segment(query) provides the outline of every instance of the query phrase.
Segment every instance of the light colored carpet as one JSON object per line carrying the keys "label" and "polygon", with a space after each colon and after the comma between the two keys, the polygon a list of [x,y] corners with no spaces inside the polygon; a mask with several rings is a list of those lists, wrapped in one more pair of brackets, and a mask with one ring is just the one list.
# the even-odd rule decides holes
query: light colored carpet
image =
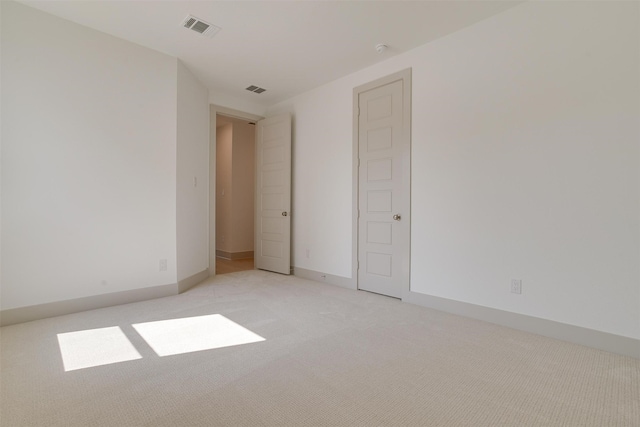
{"label": "light colored carpet", "polygon": [[[401,426],[640,426],[640,360],[621,356],[415,306],[370,293],[351,291],[302,279],[259,271],[247,271],[215,277],[182,295],[5,327],[1,331],[1,426]],[[219,314],[265,339],[265,341],[160,357],[132,325],[161,320],[188,318]],[[65,372],[57,334],[118,326],[141,357],[133,360]],[[164,326],[155,338],[161,339],[176,331]]]}

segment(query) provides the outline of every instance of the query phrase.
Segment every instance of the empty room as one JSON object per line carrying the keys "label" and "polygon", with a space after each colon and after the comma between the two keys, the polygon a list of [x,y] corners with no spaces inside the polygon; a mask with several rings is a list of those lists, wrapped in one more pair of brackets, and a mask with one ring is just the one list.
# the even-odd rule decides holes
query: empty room
{"label": "empty room", "polygon": [[640,3],[636,1],[134,1],[0,0],[0,426],[640,426]]}

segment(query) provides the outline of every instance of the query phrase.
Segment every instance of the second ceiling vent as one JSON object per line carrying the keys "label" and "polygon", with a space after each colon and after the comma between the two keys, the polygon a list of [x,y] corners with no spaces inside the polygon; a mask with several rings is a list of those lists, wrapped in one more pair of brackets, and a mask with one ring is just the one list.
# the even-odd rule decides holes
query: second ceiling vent
{"label": "second ceiling vent", "polygon": [[252,85],[248,87],[247,86],[246,90],[260,94],[266,91],[266,89],[253,85]]}
{"label": "second ceiling vent", "polygon": [[208,23],[200,19],[190,15],[183,20],[182,26],[191,30],[208,37],[212,37],[219,32],[221,28],[214,25]]}

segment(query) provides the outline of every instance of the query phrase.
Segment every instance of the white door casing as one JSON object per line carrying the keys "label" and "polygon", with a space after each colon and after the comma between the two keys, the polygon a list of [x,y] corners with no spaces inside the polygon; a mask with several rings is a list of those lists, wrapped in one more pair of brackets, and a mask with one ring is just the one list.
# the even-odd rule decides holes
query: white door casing
{"label": "white door casing", "polygon": [[356,89],[358,112],[357,122],[358,178],[358,228],[357,271],[358,289],[365,290],[401,299],[403,294],[409,291],[410,257],[410,98],[410,69]]}
{"label": "white door casing", "polygon": [[257,122],[256,149],[255,252],[254,256],[255,268],[271,271],[283,274],[290,274],[291,253],[291,117],[288,113]]}

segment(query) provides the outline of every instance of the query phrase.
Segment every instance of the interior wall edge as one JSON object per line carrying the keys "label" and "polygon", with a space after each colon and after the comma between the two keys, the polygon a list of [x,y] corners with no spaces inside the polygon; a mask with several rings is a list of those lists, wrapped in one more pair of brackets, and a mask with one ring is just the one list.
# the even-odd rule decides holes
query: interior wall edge
{"label": "interior wall edge", "polygon": [[197,285],[205,280],[210,276],[209,270],[208,268],[202,271],[179,281],[177,285],[178,293],[182,293]]}

